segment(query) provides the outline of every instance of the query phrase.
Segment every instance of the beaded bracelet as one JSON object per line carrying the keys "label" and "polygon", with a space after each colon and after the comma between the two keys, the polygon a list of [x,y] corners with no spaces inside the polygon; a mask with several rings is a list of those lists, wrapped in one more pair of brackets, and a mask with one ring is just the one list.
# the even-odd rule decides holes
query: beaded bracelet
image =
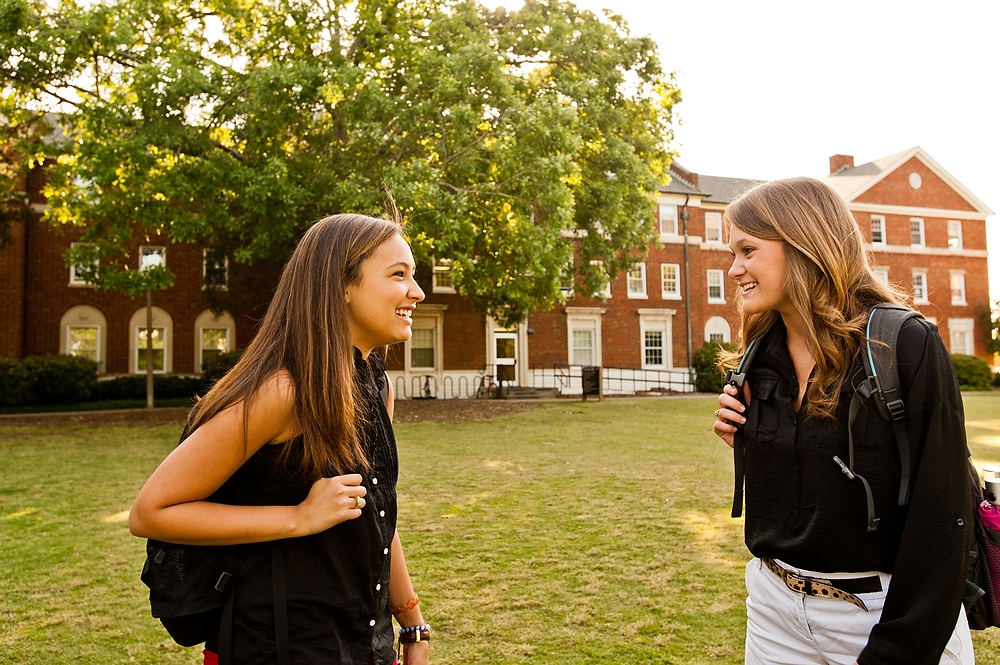
{"label": "beaded bracelet", "polygon": [[429,642],[431,638],[431,627],[427,624],[413,626],[402,629],[398,632],[400,644],[409,644],[419,642]]}
{"label": "beaded bracelet", "polygon": [[391,608],[391,612],[393,616],[397,616],[402,613],[415,607],[419,604],[419,597],[415,594],[410,600],[403,604],[399,606]]}

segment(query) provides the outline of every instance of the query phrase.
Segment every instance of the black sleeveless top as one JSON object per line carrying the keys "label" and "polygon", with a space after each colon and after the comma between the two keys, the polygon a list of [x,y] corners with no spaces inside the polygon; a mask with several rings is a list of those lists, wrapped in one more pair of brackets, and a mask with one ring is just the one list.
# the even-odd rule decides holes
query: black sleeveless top
{"label": "black sleeveless top", "polygon": [[[391,542],[395,532],[397,513],[396,485],[398,472],[397,447],[381,393],[387,383],[383,362],[374,352],[366,362],[355,348],[356,391],[366,420],[362,428],[362,440],[371,471],[357,470],[368,493],[362,515],[318,534],[279,541],[283,549],[291,659],[297,665],[364,665],[371,654],[376,665],[389,665],[394,659],[389,592]],[[293,473],[301,454],[300,439],[291,441],[291,454],[285,466],[278,463],[282,445],[264,445],[209,500],[234,505],[297,505],[305,499],[312,483]],[[239,583],[235,592],[233,632],[233,664],[260,665],[276,663],[271,557],[263,557]],[[244,558],[272,543],[233,546],[233,552]],[[205,648],[218,652],[217,640],[209,640]]]}

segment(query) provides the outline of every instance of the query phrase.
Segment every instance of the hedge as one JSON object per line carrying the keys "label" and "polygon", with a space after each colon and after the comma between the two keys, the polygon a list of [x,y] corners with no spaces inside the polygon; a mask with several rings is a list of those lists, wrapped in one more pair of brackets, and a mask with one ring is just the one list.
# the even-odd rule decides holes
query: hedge
{"label": "hedge", "polygon": [[958,377],[960,388],[964,390],[990,390],[994,380],[994,375],[987,361],[977,356],[958,354],[952,354],[951,358]]}
{"label": "hedge", "polygon": [[693,361],[696,377],[696,390],[700,392],[721,393],[724,385],[723,375],[717,367],[718,355],[721,348],[730,351],[737,351],[737,347],[728,343],[708,342],[699,349],[695,355]]}

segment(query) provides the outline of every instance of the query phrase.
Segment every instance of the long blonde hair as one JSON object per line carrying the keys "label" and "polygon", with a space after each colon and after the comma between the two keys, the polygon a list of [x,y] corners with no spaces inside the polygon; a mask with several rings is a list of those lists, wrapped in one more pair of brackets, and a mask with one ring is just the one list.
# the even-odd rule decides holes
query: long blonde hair
{"label": "long blonde hair", "polygon": [[[375,249],[394,236],[404,234],[399,222],[352,214],[330,216],[313,224],[304,234],[285,267],[259,330],[236,366],[213,386],[194,408],[188,424],[189,433],[225,408],[242,403],[245,424],[256,392],[281,369],[289,372],[295,386],[294,415],[303,442],[300,472],[314,479],[333,471],[338,473],[369,466],[358,436],[358,424],[364,417],[354,391],[354,350],[349,330],[346,288],[360,281],[362,265]],[[286,444],[284,452],[286,460],[291,449]]]}
{"label": "long blonde hair", "polygon": [[[865,327],[870,306],[882,302],[905,304],[909,298],[901,291],[882,283],[872,271],[862,235],[852,214],[838,194],[823,182],[808,177],[800,177],[761,184],[730,204],[723,215],[725,236],[728,240],[732,226],[759,239],[782,241],[788,265],[785,292],[803,321],[807,345],[816,365],[814,377],[807,390],[807,415],[832,419],[837,403],[837,395],[847,377],[849,365],[865,339]],[[748,342],[764,334],[780,316],[774,311],[749,314],[742,312],[742,296],[738,290],[736,300],[742,316],[739,353],[722,353],[721,363],[729,368],[745,353]]]}

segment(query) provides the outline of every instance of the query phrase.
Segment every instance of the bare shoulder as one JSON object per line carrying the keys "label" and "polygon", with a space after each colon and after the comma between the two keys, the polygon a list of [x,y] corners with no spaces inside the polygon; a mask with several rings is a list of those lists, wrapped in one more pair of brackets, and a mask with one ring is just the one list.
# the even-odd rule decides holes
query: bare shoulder
{"label": "bare shoulder", "polygon": [[295,413],[296,385],[290,373],[284,369],[280,369],[262,383],[252,398],[248,427],[258,426],[268,430],[267,443],[282,443],[298,435],[300,430],[296,422]]}

